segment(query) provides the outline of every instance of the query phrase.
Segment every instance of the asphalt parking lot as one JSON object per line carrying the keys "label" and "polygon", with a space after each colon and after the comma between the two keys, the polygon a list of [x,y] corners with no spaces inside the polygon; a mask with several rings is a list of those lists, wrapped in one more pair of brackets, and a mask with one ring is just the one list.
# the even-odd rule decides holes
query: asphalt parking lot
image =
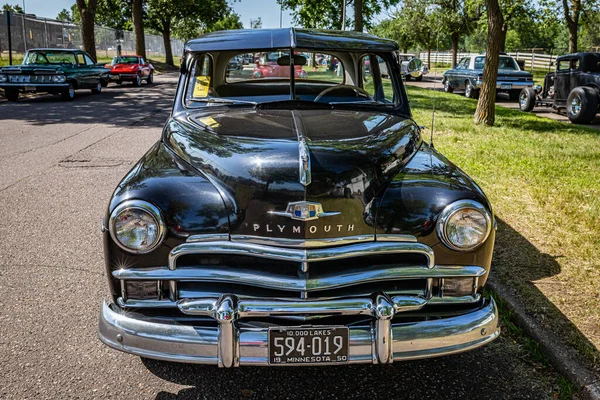
{"label": "asphalt parking lot", "polygon": [[[443,91],[443,85],[441,81],[441,74],[429,74],[424,77],[423,81],[419,82],[412,80],[404,82],[409,85],[419,86],[418,87]],[[531,112],[539,116],[552,119],[563,122],[570,123],[568,117],[563,113],[557,113],[548,107],[537,107]],[[516,101],[510,101],[507,94],[498,94],[497,96],[496,105],[513,109],[519,109],[519,103]],[[600,129],[600,113],[596,118],[593,124],[587,125],[595,129]],[[463,94],[463,92],[457,92],[454,93],[458,96]]]}
{"label": "asphalt parking lot", "polygon": [[96,335],[98,313],[107,289],[101,241],[100,220],[112,192],[119,180],[160,136],[162,126],[169,114],[176,83],[176,75],[158,76],[152,86],[111,85],[98,95],[79,90],[73,102],[63,102],[52,96],[34,96],[12,104],[0,99],[0,291],[0,398],[84,398],[155,399],[190,398],[331,398],[541,399],[551,398],[556,389],[549,374],[522,356],[524,350],[504,336],[485,348],[454,356],[382,366],[275,368],[222,370],[215,367],[181,365],[148,360],[111,350],[99,342]]}

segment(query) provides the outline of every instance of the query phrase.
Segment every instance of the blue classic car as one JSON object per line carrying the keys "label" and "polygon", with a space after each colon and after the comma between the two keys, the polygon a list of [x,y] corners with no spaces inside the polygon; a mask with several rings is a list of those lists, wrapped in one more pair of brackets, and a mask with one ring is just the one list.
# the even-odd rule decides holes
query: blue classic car
{"label": "blue classic car", "polygon": [[[444,85],[444,91],[451,93],[455,90],[464,91],[466,97],[471,98],[477,98],[479,93],[483,78],[483,70],[485,59],[485,55],[477,55],[462,58],[454,68],[444,72],[442,82]],[[498,92],[508,93],[511,100],[517,100],[522,89],[533,86],[533,75],[526,71],[522,71],[516,61],[511,57],[507,55],[501,55],[499,59],[498,75],[496,88]]]}

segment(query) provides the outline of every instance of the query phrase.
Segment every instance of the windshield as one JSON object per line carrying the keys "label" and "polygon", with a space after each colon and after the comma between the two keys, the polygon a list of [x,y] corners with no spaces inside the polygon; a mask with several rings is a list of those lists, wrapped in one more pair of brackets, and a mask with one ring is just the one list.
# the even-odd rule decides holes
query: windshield
{"label": "windshield", "polygon": [[22,64],[26,65],[31,64],[76,64],[75,56],[73,52],[63,51],[57,50],[59,51],[29,51],[25,57]]}
{"label": "windshield", "polygon": [[184,101],[185,106],[193,108],[226,104],[261,104],[294,100],[319,105],[353,105],[385,107],[396,107],[399,98],[396,87],[397,77],[392,76],[389,63],[393,54],[372,54],[341,52],[313,52],[296,49],[292,52],[288,49],[276,50],[221,54],[200,53],[195,55],[190,63]]}
{"label": "windshield", "polygon": [[[515,61],[512,57],[500,56],[499,59],[498,70],[514,70],[518,71],[520,69]],[[485,57],[475,57],[475,69],[484,69]]]}
{"label": "windshield", "polygon": [[138,58],[139,57],[133,56],[123,56],[119,57],[114,57],[112,63],[112,65],[119,64],[135,64],[139,63]]}

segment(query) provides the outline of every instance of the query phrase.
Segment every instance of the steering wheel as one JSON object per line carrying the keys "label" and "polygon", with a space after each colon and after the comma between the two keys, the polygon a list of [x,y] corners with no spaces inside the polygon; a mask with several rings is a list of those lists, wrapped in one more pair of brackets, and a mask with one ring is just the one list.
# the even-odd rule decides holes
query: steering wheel
{"label": "steering wheel", "polygon": [[322,97],[331,92],[336,90],[343,89],[351,89],[355,91],[357,95],[361,94],[368,98],[368,99],[372,100],[371,96],[370,95],[367,91],[362,88],[356,86],[340,84],[340,85],[333,86],[325,89],[319,93],[315,99],[314,98],[313,102],[318,102]]}

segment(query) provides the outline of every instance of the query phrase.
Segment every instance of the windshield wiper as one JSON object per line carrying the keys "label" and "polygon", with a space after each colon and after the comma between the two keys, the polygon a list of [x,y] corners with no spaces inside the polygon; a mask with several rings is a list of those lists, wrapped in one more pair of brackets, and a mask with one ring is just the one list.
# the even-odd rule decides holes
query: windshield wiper
{"label": "windshield wiper", "polygon": [[247,104],[254,105],[258,104],[256,102],[240,100],[236,100],[219,98],[213,98],[195,99],[193,98],[189,101],[196,102],[214,103],[225,104],[229,104],[233,105],[240,104]]}

